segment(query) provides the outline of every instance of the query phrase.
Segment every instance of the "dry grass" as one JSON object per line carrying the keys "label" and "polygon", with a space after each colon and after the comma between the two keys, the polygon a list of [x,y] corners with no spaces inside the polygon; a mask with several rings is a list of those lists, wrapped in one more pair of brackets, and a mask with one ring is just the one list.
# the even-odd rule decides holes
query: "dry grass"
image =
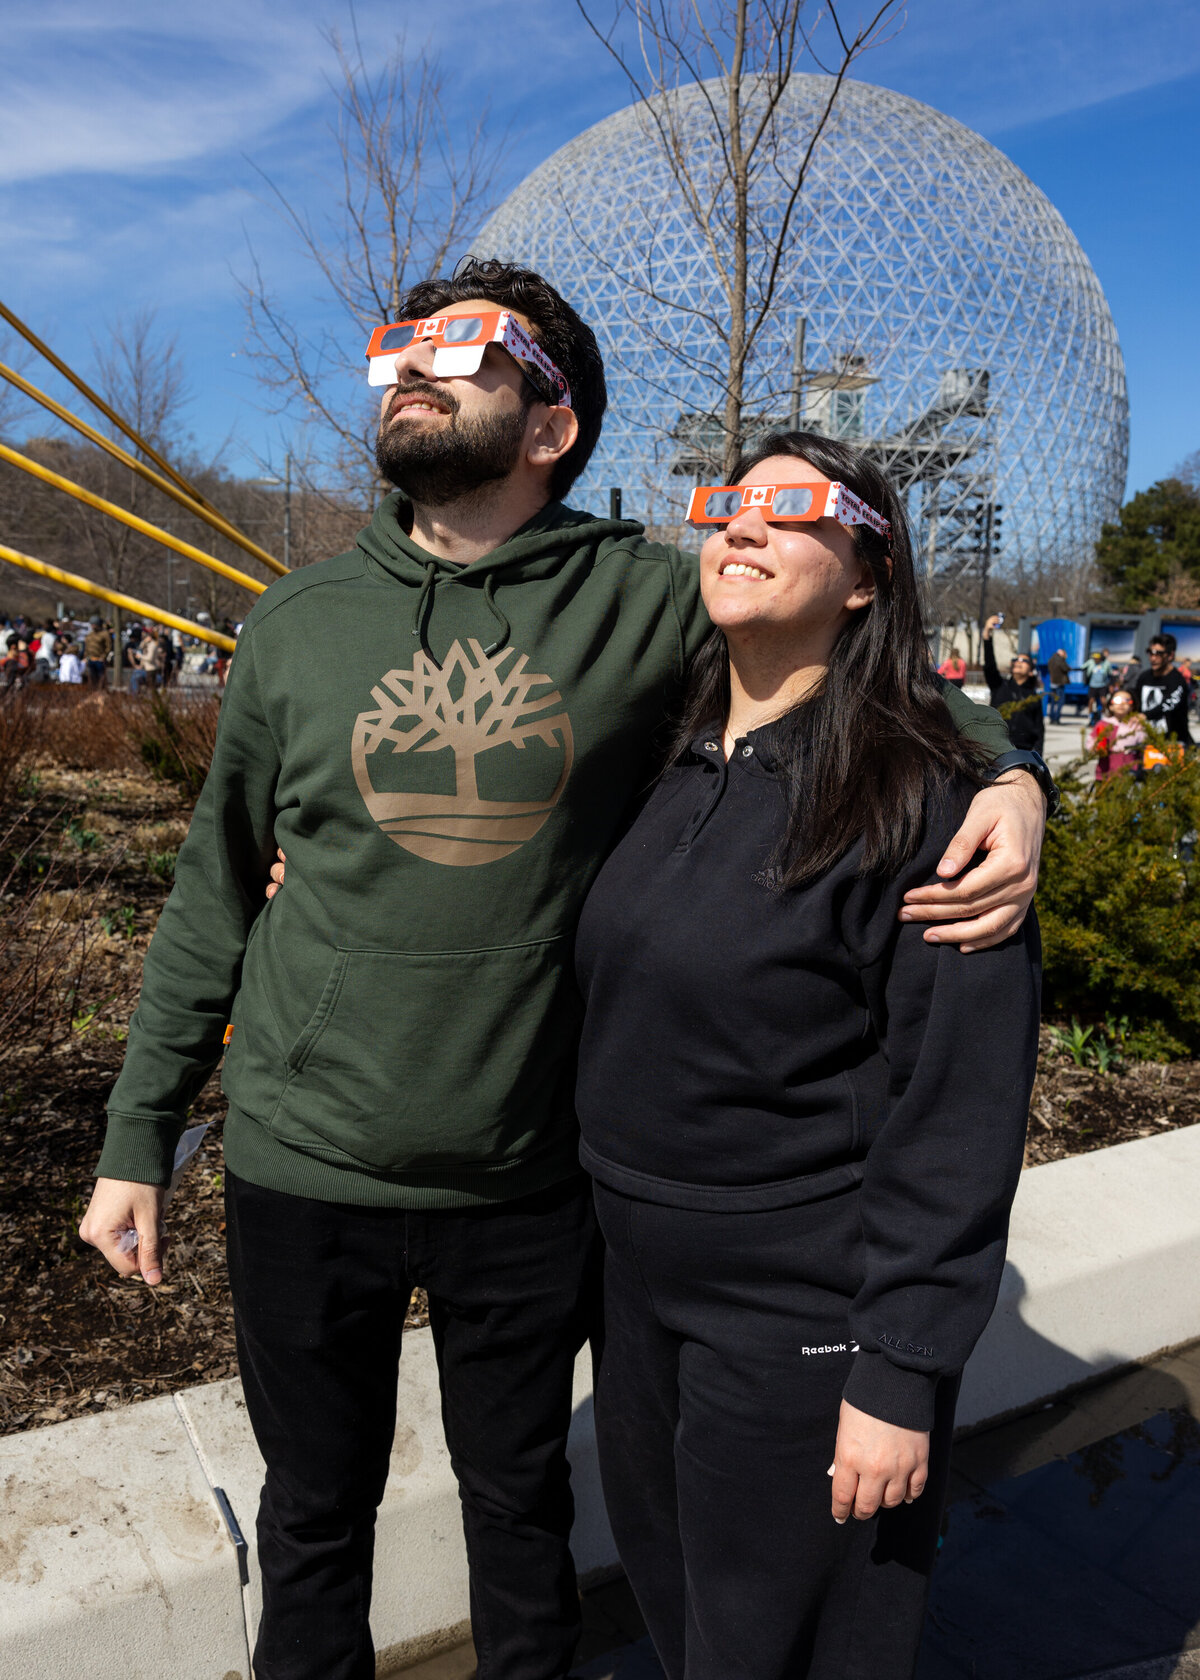
{"label": "dry grass", "polygon": [[12,766],[52,765],[81,771],[130,773],[145,768],[160,779],[178,784],[194,795],[199,790],[211,759],[220,704],[218,696],[173,690],[137,695],[49,685],[6,693],[0,700],[0,759],[8,782],[0,781],[0,810],[7,806],[15,790]]}
{"label": "dry grass", "polygon": [[137,766],[138,754],[130,726],[131,714],[141,701],[124,694],[54,685],[8,693],[0,706],[0,740],[6,727],[21,730],[26,759],[69,769],[100,771],[131,770]]}

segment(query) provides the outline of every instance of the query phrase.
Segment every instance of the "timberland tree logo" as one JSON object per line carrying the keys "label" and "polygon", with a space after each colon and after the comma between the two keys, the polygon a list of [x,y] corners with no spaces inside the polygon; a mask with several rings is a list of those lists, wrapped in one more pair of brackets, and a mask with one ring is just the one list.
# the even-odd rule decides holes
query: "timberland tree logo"
{"label": "timberland tree logo", "polygon": [[[374,708],[356,717],[351,758],[356,782],[372,818],[399,846],[431,862],[464,867],[493,861],[513,853],[540,830],[562,795],[574,758],[570,720],[550,676],[527,672],[528,657],[507,646],[490,656],[475,638],[468,639],[466,652],[456,639],[440,668],[424,653],[417,653],[410,670],[390,670],[372,690]],[[479,759],[501,747],[535,754],[534,780],[545,780],[545,796],[521,802],[482,798],[479,791]],[[377,783],[397,780],[396,766],[381,764],[394,755],[453,754],[453,792],[375,790]],[[430,776],[413,777],[427,789]]]}

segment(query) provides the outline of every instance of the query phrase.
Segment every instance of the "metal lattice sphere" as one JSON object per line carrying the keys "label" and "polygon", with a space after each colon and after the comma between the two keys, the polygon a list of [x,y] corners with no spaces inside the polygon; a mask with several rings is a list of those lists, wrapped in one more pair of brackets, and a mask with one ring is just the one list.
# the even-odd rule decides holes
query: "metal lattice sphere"
{"label": "metal lattice sphere", "polygon": [[[845,83],[815,150],[780,268],[778,287],[746,375],[747,414],[763,427],[797,422],[870,448],[906,494],[924,567],[943,582],[979,567],[984,554],[1005,567],[1083,561],[1122,499],[1128,448],[1127,382],[1115,328],[1096,275],[1060,214],[1018,168],[980,136],[924,104],[873,85]],[[709,234],[688,210],[646,106],[634,105],[595,125],[547,159],[504,201],[475,248],[528,264],[551,280],[597,331],[609,376],[610,408],[597,454],[571,500],[606,512],[609,485],[625,489],[625,511],[661,527],[677,522],[687,489],[721,461],[723,350],[702,317],[729,318]],[[798,74],[783,95],[773,166],[761,168],[753,189],[755,224],[765,234],[750,253],[751,306],[765,283],[765,251],[829,93],[828,78]],[[719,194],[721,167],[705,93],[723,101],[718,83],[684,89],[674,108],[693,174]]]}

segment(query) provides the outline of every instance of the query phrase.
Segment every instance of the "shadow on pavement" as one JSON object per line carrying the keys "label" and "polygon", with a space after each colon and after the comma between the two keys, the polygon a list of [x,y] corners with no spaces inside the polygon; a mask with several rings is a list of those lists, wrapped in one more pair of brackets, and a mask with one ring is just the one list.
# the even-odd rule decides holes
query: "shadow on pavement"
{"label": "shadow on pavement", "polygon": [[[956,1445],[950,1497],[917,1680],[1177,1680],[1200,1675],[1200,1343],[1153,1363],[1106,1380],[1028,1416],[965,1438]],[[583,1680],[663,1680],[627,1584],[617,1580],[586,1596],[587,1633],[575,1671]]]}
{"label": "shadow on pavement", "polygon": [[[1073,1680],[1163,1658],[1177,1658],[1200,1644],[1200,1348],[1196,1346],[1106,1381],[1033,1415],[959,1442],[941,1555],[934,1576],[918,1680]],[[1155,1669],[1165,1680],[1176,1665],[1169,1662]]]}

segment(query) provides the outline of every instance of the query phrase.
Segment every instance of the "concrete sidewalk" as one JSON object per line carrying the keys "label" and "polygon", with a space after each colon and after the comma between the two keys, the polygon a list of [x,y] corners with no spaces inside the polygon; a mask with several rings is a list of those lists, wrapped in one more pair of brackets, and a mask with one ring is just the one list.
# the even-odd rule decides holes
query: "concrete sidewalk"
{"label": "concrete sidewalk", "polygon": [[1078,720],[1065,713],[1063,721],[1057,725],[1046,721],[1043,756],[1052,770],[1057,771],[1083,757],[1088,745],[1086,715]]}

